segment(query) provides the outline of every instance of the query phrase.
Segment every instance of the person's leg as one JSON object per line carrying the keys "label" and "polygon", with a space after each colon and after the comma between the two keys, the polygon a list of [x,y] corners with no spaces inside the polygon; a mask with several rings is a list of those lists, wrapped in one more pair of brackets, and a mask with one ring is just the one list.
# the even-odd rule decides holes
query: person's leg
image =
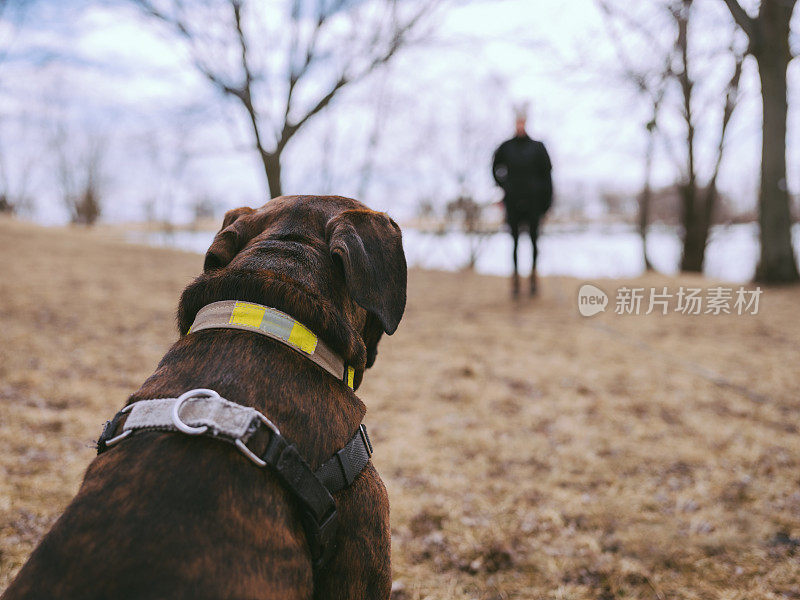
{"label": "person's leg", "polygon": [[537,293],[537,273],[536,269],[537,265],[538,249],[538,241],[539,219],[538,217],[533,217],[530,222],[529,226],[529,230],[532,246],[532,266],[530,280],[530,292],[532,296]]}
{"label": "person's leg", "polygon": [[519,227],[519,222],[515,219],[509,219],[509,222],[511,233],[513,240],[513,264],[512,287],[512,293],[515,297],[519,295],[519,289],[520,287],[518,271],[518,249]]}

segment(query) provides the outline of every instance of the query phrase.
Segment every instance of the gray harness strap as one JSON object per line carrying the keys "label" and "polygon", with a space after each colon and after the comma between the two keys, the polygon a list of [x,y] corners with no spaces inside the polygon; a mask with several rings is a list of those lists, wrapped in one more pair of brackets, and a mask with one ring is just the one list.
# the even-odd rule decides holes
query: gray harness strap
{"label": "gray harness strap", "polygon": [[174,398],[145,400],[134,403],[124,424],[122,431],[148,430],[180,431],[177,422],[195,428],[206,426],[208,435],[246,441],[246,435],[254,420],[258,419],[259,412],[252,408],[243,406],[218,397],[195,397],[189,402],[183,402],[179,407],[178,422],[172,417],[179,400]]}
{"label": "gray harness strap", "polygon": [[257,410],[228,401],[210,389],[194,389],[176,398],[143,400],[128,405],[107,422],[97,443],[98,455],[138,431],[152,431],[175,432],[195,436],[205,436],[234,444],[244,455],[260,467],[269,467],[304,507],[304,524],[315,569],[322,569],[332,554],[338,523],[336,507],[332,494],[350,485],[371,459],[372,447],[363,423],[349,442],[314,473],[296,448],[287,440],[270,420]]}

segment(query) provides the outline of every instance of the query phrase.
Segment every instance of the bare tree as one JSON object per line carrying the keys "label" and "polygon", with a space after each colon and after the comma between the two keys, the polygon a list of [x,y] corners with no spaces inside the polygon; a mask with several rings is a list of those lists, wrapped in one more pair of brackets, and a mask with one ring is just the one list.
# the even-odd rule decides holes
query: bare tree
{"label": "bare tree", "polygon": [[471,195],[460,195],[454,200],[446,204],[445,225],[454,225],[465,234],[467,243],[467,261],[463,267],[467,270],[474,270],[478,259],[488,240],[498,230],[483,223],[483,214],[486,207],[480,204]]}
{"label": "bare tree", "polygon": [[[445,122],[440,124],[443,137],[449,139],[449,143],[442,141],[439,145],[440,155],[436,157],[435,163],[438,175],[443,176],[447,186],[455,192],[445,207],[445,229],[453,225],[464,234],[467,245],[467,258],[464,269],[473,270],[490,237],[497,232],[499,223],[486,222],[487,209],[492,203],[486,200],[480,184],[481,175],[489,174],[491,161],[486,142],[492,131],[486,116],[492,113],[489,106],[481,106],[475,98],[465,98],[448,111],[439,106],[441,112],[458,116],[454,121],[451,115],[444,115]],[[480,86],[486,90],[501,90],[504,82],[494,76],[480,79]],[[488,94],[483,103],[494,103],[500,94]],[[431,138],[426,136],[421,142],[428,145]]]}
{"label": "bare tree", "polygon": [[[647,140],[645,155],[645,185],[640,197],[639,230],[645,245],[652,193],[650,181],[656,137],[661,139],[667,152],[680,173],[681,221],[683,228],[681,270],[702,272],[706,247],[713,215],[718,199],[717,180],[722,163],[728,126],[737,102],[743,57],[732,41],[725,53],[733,62],[731,75],[724,88],[724,103],[715,142],[711,167],[704,186],[700,181],[701,177],[697,157],[697,132],[699,123],[708,121],[708,115],[697,110],[695,95],[699,80],[692,74],[696,61],[703,58],[690,50],[690,26],[694,0],[663,0],[650,8],[668,16],[667,22],[672,31],[672,44],[664,47],[663,35],[639,21],[624,7],[614,5],[608,0],[597,0],[608,20],[619,20],[626,29],[635,31],[656,58],[643,67],[634,67],[622,47],[621,36],[615,28],[610,27],[618,58],[623,67],[623,76],[648,102],[652,117],[646,124]],[[677,111],[683,126],[683,140],[681,153],[673,146],[670,135],[660,127],[660,118],[666,98],[671,95],[677,95]]]}
{"label": "bare tree", "polygon": [[[0,126],[0,213],[15,214],[32,210],[34,204],[30,192],[32,178],[37,162],[36,158],[31,153],[15,152],[7,152],[7,146],[3,143],[5,136],[6,129]],[[22,139],[30,128],[29,120],[25,114],[17,124],[18,130],[15,134]],[[12,156],[15,164],[10,165]],[[5,124],[0,119],[0,125]]]}
{"label": "bare tree", "polygon": [[193,219],[192,222],[192,230],[197,230],[203,225],[214,219],[219,212],[220,203],[214,198],[207,194],[200,194],[193,197],[190,201],[189,206],[191,210]]}
{"label": "bare tree", "polygon": [[766,283],[795,282],[800,281],[791,238],[791,211],[786,176],[787,90],[787,69],[794,56],[789,45],[790,23],[796,0],[761,0],[758,15],[752,18],[737,0],[724,0],[735,21],[749,39],[748,53],[754,57],[758,65],[760,79],[763,113],[762,136],[761,175],[759,202],[759,216],[761,251],[755,279]]}
{"label": "bare tree", "polygon": [[288,144],[310,119],[325,109],[346,87],[363,80],[424,34],[429,15],[443,1],[405,2],[398,0],[293,0],[282,4],[287,10],[288,25],[281,30],[265,31],[268,21],[275,20],[274,3],[247,3],[243,0],[131,0],[147,14],[170,27],[188,46],[194,66],[218,91],[235,100],[244,110],[272,197],[282,194],[282,155]]}
{"label": "bare tree", "polygon": [[681,186],[684,239],[681,266],[681,271],[702,272],[705,254],[713,212],[718,199],[717,180],[722,161],[728,125],[736,105],[742,68],[743,56],[735,51],[732,43],[729,51],[734,61],[733,73],[725,89],[725,100],[712,172],[702,190],[698,182],[696,154],[696,136],[698,116],[695,112],[693,102],[693,93],[696,83],[690,73],[689,28],[693,0],[681,0],[670,5],[670,11],[675,21],[678,33],[675,43],[678,67],[674,72],[680,87],[683,104],[681,113],[686,129],[686,161]]}
{"label": "bare tree", "polygon": [[[31,210],[33,202],[28,194],[28,189],[34,164],[32,160],[25,161],[13,177],[9,163],[9,155],[5,153],[5,149],[0,139],[0,213],[14,214],[24,210]],[[0,0],[0,22],[10,18],[8,14],[10,8],[23,9],[27,3],[26,0]],[[10,43],[8,39],[4,39],[0,45],[0,65],[4,61],[9,51]]]}
{"label": "bare tree", "polygon": [[55,150],[60,190],[63,202],[69,213],[71,223],[90,226],[98,220],[102,211],[102,174],[105,149],[105,143],[99,135],[89,135],[85,140],[85,148],[77,148],[75,136],[70,134],[65,123],[59,123],[50,146]]}
{"label": "bare tree", "polygon": [[[617,20],[621,15],[608,0],[598,0],[599,5],[620,66],[622,79],[633,87],[636,93],[646,99],[650,110],[650,117],[644,126],[646,137],[644,157],[644,173],[642,190],[638,197],[637,227],[641,241],[643,262],[647,271],[654,270],[647,251],[647,235],[650,219],[650,209],[652,201],[652,170],[656,147],[656,142],[659,132],[659,120],[661,109],[672,74],[672,52],[666,51],[661,58],[661,68],[643,68],[635,66],[629,56],[622,42],[622,35],[617,25]],[[647,28],[636,26],[637,32],[645,37],[650,44],[657,48],[658,42]]]}

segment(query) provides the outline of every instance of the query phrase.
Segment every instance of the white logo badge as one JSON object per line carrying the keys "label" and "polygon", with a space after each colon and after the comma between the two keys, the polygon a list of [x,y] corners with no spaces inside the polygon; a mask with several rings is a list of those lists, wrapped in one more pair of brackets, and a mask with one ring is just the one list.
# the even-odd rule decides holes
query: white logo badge
{"label": "white logo badge", "polygon": [[608,303],[608,296],[603,290],[591,284],[583,284],[578,291],[578,308],[581,315],[585,317],[589,317],[605,310]]}

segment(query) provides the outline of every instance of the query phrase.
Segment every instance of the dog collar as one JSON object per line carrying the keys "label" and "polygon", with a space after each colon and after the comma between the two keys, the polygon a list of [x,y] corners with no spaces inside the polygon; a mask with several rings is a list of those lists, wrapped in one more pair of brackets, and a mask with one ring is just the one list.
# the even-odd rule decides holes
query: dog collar
{"label": "dog collar", "polygon": [[187,334],[207,329],[218,328],[231,328],[256,332],[283,343],[307,358],[353,389],[355,371],[354,367],[348,364],[305,326],[282,311],[263,305],[235,300],[214,302],[201,308]]}

